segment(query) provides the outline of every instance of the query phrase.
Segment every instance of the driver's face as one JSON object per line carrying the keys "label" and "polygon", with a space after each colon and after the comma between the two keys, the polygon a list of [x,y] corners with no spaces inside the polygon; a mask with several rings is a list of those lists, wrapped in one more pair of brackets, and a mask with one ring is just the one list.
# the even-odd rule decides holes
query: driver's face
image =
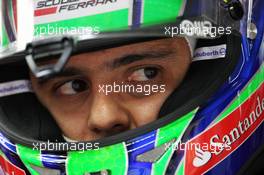
{"label": "driver's face", "polygon": [[[182,38],[176,38],[172,39],[165,39],[135,44],[94,52],[77,55],[72,57],[61,74],[43,83],[38,83],[37,79],[31,75],[33,88],[41,102],[45,105],[52,114],[65,136],[71,139],[81,141],[90,141],[118,133],[144,125],[156,120],[160,109],[166,99],[180,83],[186,73],[190,63],[190,52],[186,41]],[[121,87],[114,90],[114,85]],[[129,85],[131,89],[125,87],[125,85]],[[148,87],[152,88],[151,92]],[[106,85],[108,89],[106,93]]]}

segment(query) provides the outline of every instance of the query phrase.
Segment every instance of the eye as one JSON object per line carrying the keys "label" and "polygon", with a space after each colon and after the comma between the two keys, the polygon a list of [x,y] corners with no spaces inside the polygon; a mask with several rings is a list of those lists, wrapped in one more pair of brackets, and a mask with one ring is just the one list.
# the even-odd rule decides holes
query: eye
{"label": "eye", "polygon": [[80,93],[87,90],[88,88],[88,84],[83,80],[76,79],[76,80],[69,81],[60,86],[57,90],[58,90],[59,94],[66,95],[74,95],[78,93]]}
{"label": "eye", "polygon": [[158,75],[159,71],[159,69],[154,67],[148,67],[146,68],[142,68],[135,71],[133,73],[128,79],[130,80],[128,81],[147,81],[153,79]]}

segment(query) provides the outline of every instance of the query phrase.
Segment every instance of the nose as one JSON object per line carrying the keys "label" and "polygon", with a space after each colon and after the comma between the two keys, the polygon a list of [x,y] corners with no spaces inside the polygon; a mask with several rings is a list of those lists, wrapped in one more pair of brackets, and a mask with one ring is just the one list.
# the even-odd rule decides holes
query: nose
{"label": "nose", "polygon": [[99,137],[104,137],[119,133],[129,129],[131,124],[131,117],[128,111],[123,107],[120,104],[118,99],[115,100],[112,96],[107,95],[99,93],[94,96],[90,110],[90,114],[88,118],[88,124],[89,130],[96,134]]}

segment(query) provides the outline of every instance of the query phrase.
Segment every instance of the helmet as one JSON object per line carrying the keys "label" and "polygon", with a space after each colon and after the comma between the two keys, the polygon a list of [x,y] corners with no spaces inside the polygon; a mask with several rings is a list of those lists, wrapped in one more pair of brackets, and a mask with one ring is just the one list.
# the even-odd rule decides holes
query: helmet
{"label": "helmet", "polygon": [[[251,1],[241,0],[169,0],[165,1],[157,0],[27,0],[21,1],[1,0],[0,37],[0,148],[0,174],[9,174],[22,175],[26,174],[53,175],[66,174],[70,175],[103,174],[121,175],[125,174],[154,175],[187,174],[255,174],[261,172],[261,164],[264,140],[263,132],[264,108],[264,44],[263,13],[264,2],[260,0]],[[134,44],[151,42],[163,39],[176,39],[184,37],[190,51],[192,61],[181,82],[166,98],[158,111],[157,120],[131,130],[120,131],[109,136],[90,141],[76,142],[63,136],[63,128],[35,91],[31,79],[33,75],[40,84],[62,73],[66,65],[80,54],[99,52],[109,49],[122,48],[124,53],[130,51]],[[152,108],[146,103],[144,107],[146,110]],[[156,48],[150,45],[154,53]],[[59,108],[71,108],[63,105]]]}

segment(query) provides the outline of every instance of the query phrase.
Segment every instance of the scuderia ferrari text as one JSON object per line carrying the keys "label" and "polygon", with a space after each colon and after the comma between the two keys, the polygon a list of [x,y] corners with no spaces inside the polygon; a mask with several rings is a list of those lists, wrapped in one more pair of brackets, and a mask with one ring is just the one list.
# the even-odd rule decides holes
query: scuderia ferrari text
{"label": "scuderia ferrari text", "polygon": [[93,7],[101,5],[104,5],[117,2],[117,0],[85,0],[87,1],[81,0],[46,0],[42,1],[39,1],[37,4],[37,9],[44,8],[52,7],[54,6],[58,6],[58,11],[59,13],[63,11],[70,11],[87,8],[89,7]]}

